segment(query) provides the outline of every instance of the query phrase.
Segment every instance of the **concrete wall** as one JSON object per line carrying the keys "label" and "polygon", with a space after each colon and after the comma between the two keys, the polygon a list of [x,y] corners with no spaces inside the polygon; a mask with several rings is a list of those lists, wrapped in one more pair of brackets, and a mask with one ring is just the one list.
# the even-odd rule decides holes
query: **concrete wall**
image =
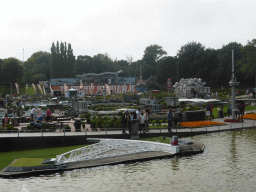
{"label": "concrete wall", "polygon": [[52,136],[54,137],[16,137],[0,138],[0,152],[16,151],[20,150],[37,149],[43,148],[60,147],[66,146],[77,145],[87,144],[86,136],[66,136],[68,137],[62,136],[56,137]]}

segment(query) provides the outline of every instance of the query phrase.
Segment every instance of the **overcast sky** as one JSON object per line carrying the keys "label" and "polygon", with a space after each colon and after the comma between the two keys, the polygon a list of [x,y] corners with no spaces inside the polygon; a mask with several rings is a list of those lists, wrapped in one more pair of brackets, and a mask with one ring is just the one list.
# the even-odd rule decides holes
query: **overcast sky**
{"label": "overcast sky", "polygon": [[194,41],[202,43],[207,48],[212,48],[217,49],[231,42],[235,41],[243,45],[255,38],[256,30],[256,0],[94,0],[90,1],[82,0],[65,1],[53,0],[49,1],[11,0],[1,2],[0,21],[0,59],[12,57],[23,60],[23,47],[25,61],[34,53],[38,51],[45,51],[50,52],[51,44],[60,41],[70,43],[73,49],[75,56],[82,55],[86,55],[93,56],[99,53],[103,54],[108,53],[113,60],[126,60],[126,56],[132,56],[134,61],[142,59],[146,47],[155,44],[162,46],[169,56],[175,56],[180,47],[190,42]]}

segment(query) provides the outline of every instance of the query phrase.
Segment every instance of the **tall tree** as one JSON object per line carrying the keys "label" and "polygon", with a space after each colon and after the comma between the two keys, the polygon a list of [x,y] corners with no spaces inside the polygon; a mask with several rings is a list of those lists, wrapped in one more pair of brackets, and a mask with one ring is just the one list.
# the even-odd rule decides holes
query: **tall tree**
{"label": "tall tree", "polygon": [[151,76],[155,76],[156,66],[157,61],[164,55],[168,54],[166,53],[168,52],[164,51],[162,47],[158,45],[154,44],[147,47],[146,48],[144,52],[144,54],[142,60],[142,66],[141,66],[143,70],[143,75],[145,79],[147,79]]}
{"label": "tall tree", "polygon": [[84,55],[86,56],[79,55],[77,58],[76,63],[76,67],[75,74],[78,75],[82,75],[84,73],[94,73],[96,72],[96,68],[93,65],[92,58],[90,56]]}
{"label": "tall tree", "polygon": [[20,60],[19,60],[15,58],[7,58],[9,59],[4,59],[2,68],[3,84],[6,85],[10,85],[10,82],[13,86],[14,84],[15,83],[20,83],[22,82],[23,72],[23,67]]}
{"label": "tall tree", "polygon": [[[216,74],[215,78],[216,78],[218,82],[217,83],[218,86],[227,86],[229,81],[231,80],[232,72],[232,50],[234,50],[235,70],[237,73],[240,69],[238,67],[238,62],[242,57],[242,50],[243,46],[239,43],[235,42],[231,42],[230,44],[225,45],[224,44],[222,48],[218,50],[218,66],[216,70]],[[239,80],[239,78],[236,79]]]}
{"label": "tall tree", "polygon": [[52,74],[52,78],[68,78],[75,77],[75,57],[73,54],[73,49],[71,48],[71,44],[68,44],[68,50],[66,47],[66,41],[65,43],[61,42],[60,46],[58,40],[57,43],[56,48],[53,42],[51,49],[51,62]]}
{"label": "tall tree", "polygon": [[202,67],[203,63],[201,62],[204,55],[204,51],[205,47],[200,43],[194,42],[190,42],[183,46],[182,46],[177,55],[179,64],[178,64],[180,76],[184,78],[198,78],[198,70]]}
{"label": "tall tree", "polygon": [[75,77],[75,56],[73,54],[73,49],[71,48],[71,44],[68,44],[67,56],[67,60],[66,75],[67,73],[66,77],[71,78]]}
{"label": "tall tree", "polygon": [[58,67],[59,67],[58,64],[58,55],[56,47],[53,41],[51,49],[51,61],[50,59],[51,65],[51,77],[54,78],[59,78]]}
{"label": "tall tree", "polygon": [[156,81],[160,84],[165,84],[168,78],[170,78],[174,81],[177,80],[177,58],[169,56],[170,57],[164,57],[160,59],[157,63],[156,76]]}
{"label": "tall tree", "polygon": [[238,75],[242,77],[238,79],[240,81],[242,85],[253,86],[255,86],[256,84],[256,39],[252,39],[254,40],[248,41],[247,45],[244,46],[241,51],[242,53],[242,57],[238,63],[239,68]]}

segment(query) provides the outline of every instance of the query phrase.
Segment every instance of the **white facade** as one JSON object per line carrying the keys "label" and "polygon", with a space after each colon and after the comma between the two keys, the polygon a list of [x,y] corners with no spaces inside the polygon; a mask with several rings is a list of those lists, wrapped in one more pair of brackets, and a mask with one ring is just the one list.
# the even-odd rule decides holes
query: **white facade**
{"label": "white facade", "polygon": [[180,81],[175,83],[173,87],[177,97],[186,98],[191,98],[196,97],[196,94],[201,93],[205,93],[205,85],[206,83],[202,81],[202,79],[198,78],[200,79],[194,78],[190,78],[186,79],[182,78]]}

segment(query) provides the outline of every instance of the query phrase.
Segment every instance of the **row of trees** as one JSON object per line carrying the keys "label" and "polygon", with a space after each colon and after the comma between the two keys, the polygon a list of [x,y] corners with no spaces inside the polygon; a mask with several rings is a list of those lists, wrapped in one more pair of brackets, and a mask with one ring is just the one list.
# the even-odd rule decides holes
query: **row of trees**
{"label": "row of trees", "polygon": [[168,77],[177,82],[181,78],[200,78],[207,83],[207,86],[216,87],[227,86],[231,78],[231,65],[232,61],[231,52],[233,49],[235,53],[235,64],[237,81],[240,81],[242,86],[255,86],[256,60],[256,39],[250,41],[244,46],[236,42],[232,42],[218,49],[205,48],[201,43],[195,42],[189,42],[181,47],[176,56],[166,56],[167,52],[159,45],[151,45],[147,47],[141,60],[133,61],[133,56],[127,56],[126,60],[114,60],[110,58],[108,54],[98,54],[92,57],[87,55],[80,55],[75,59],[71,45],[62,42],[52,43],[51,53],[39,51],[35,53],[24,63],[14,58],[10,58],[2,60],[0,58],[0,79],[2,85],[7,85],[24,82],[29,83],[37,83],[41,80],[48,80],[51,78],[68,78],[75,77],[84,73],[100,73],[108,71],[117,72],[115,71],[124,70],[119,76],[126,77],[139,77],[141,72],[144,80],[157,81],[157,84],[165,84]]}

